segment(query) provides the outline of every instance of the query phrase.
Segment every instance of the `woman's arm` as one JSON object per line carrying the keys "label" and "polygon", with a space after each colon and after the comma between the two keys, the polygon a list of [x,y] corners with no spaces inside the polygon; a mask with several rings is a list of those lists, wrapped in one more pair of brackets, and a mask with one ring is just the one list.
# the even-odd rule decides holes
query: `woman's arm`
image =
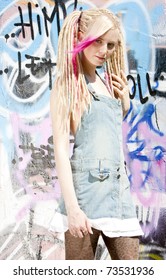
{"label": "woman's arm", "polygon": [[72,173],[69,157],[69,148],[70,126],[70,118],[67,119],[65,127],[62,123],[64,123],[64,117],[66,113],[65,108],[61,108],[62,106],[59,101],[58,94],[56,94],[54,88],[51,93],[50,102],[50,108],[52,124],[53,137],[54,147],[54,151],[56,164],[56,168],[61,189],[64,200],[68,218],[69,225],[69,229],[72,235],[76,235],[80,237],[83,237],[82,231],[84,230],[91,233],[91,228],[88,219],[80,208],[77,200],[73,184]]}
{"label": "woman's arm", "polygon": [[[65,202],[66,208],[67,208],[72,205],[74,207],[78,206],[77,200],[75,194],[73,186],[72,175],[70,163],[69,158],[69,138],[70,132],[69,121],[69,117],[65,126],[62,123],[63,119],[61,119],[65,116],[65,112],[61,111],[60,110],[60,106],[59,101],[56,95],[52,91],[51,95],[50,102],[50,107],[52,126],[54,149],[54,150],[56,165],[56,170],[58,174],[58,178],[60,183],[62,194]],[[66,185],[68,185],[67,189]]]}

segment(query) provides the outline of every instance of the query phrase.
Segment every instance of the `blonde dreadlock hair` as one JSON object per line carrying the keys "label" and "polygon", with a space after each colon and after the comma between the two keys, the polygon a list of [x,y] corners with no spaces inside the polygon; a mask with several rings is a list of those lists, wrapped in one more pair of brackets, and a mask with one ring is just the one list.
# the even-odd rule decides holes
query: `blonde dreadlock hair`
{"label": "blonde dreadlock hair", "polygon": [[86,108],[90,103],[90,95],[87,86],[83,71],[80,57],[78,52],[75,57],[75,61],[73,64],[73,52],[74,48],[78,45],[78,33],[81,32],[84,34],[84,41],[90,37],[96,38],[101,36],[110,29],[117,29],[119,33],[119,42],[118,46],[111,56],[106,62],[106,72],[108,87],[109,85],[111,89],[111,73],[118,75],[120,75],[120,70],[124,70],[124,45],[123,36],[118,18],[111,12],[109,10],[101,8],[94,8],[82,12],[78,11],[74,11],[65,18],[62,28],[60,32],[58,42],[57,65],[57,73],[55,83],[55,87],[62,106],[65,106],[66,110],[66,117],[72,113],[73,118],[81,116],[81,108],[80,104],[85,104]]}

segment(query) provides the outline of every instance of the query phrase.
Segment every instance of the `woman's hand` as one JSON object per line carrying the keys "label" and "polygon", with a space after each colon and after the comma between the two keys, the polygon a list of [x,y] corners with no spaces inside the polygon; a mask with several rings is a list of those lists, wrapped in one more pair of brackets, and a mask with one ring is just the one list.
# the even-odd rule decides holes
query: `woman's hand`
{"label": "woman's hand", "polygon": [[112,74],[112,82],[115,98],[117,98],[121,100],[122,101],[123,115],[126,115],[130,107],[129,89],[127,80],[124,72],[121,70],[120,74],[122,75],[120,77],[114,74]]}
{"label": "woman's hand", "polygon": [[125,96],[123,95],[128,95],[129,93],[128,83],[124,72],[121,70],[120,74],[122,75],[120,77],[114,74],[112,74],[112,82],[115,95],[116,98],[120,98],[122,100]]}
{"label": "woman's hand", "polygon": [[71,234],[75,237],[83,238],[86,235],[90,233],[91,234],[93,234],[90,223],[87,217],[83,211],[78,207],[75,208],[69,209],[68,210],[68,218],[69,230]]}

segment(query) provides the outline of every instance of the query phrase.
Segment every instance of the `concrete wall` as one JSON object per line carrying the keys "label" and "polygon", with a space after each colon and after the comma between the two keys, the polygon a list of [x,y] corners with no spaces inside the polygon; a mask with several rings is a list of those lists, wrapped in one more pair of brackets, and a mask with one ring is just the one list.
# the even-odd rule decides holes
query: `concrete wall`
{"label": "concrete wall", "polygon": [[[124,135],[124,148],[129,178],[131,182],[131,189],[140,223],[144,232],[140,248],[140,259],[166,259],[166,194],[166,92],[166,28],[165,24],[166,4],[165,0],[101,1],[69,1],[47,0],[25,1],[0,0],[0,139],[0,259],[64,259],[64,242],[62,234],[58,235],[48,231],[50,221],[57,205],[60,194],[60,190],[57,179],[52,142],[52,132],[49,111],[49,96],[55,76],[57,43],[59,31],[65,16],[75,9],[86,9],[93,6],[107,7],[119,15],[123,23],[127,46],[127,52],[126,61],[129,73],[128,78],[130,86],[131,109],[124,121],[123,129]],[[101,241],[98,248],[97,258],[104,259],[108,258],[107,252]]]}

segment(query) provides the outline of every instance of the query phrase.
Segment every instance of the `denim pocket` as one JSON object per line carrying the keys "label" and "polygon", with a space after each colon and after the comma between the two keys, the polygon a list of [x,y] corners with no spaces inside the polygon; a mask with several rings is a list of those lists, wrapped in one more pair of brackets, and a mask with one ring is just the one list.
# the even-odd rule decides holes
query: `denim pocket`
{"label": "denim pocket", "polygon": [[93,169],[95,170],[90,170],[90,177],[91,175],[93,179],[96,179],[102,181],[107,180],[105,179],[109,178],[110,174],[110,171],[109,170],[105,170]]}

